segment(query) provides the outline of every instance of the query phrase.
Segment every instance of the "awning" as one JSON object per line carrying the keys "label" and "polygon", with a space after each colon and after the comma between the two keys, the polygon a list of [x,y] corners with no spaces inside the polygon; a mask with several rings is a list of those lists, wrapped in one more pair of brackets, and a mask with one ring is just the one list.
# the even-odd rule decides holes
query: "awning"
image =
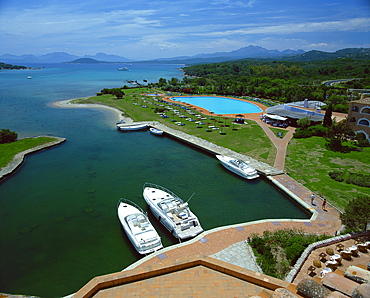
{"label": "awning", "polygon": [[266,117],[276,120],[279,120],[284,121],[288,119],[286,118],[281,116],[269,114],[265,114]]}

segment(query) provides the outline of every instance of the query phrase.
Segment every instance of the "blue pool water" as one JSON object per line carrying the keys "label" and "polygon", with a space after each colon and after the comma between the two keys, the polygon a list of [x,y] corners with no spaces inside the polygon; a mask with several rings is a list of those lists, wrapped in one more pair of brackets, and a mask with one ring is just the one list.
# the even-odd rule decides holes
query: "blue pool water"
{"label": "blue pool water", "polygon": [[253,104],[233,98],[228,97],[208,96],[190,96],[186,97],[182,96],[180,97],[173,97],[170,99],[177,101],[191,104],[205,109],[216,114],[232,114],[255,113],[259,113],[263,111],[257,106]]}

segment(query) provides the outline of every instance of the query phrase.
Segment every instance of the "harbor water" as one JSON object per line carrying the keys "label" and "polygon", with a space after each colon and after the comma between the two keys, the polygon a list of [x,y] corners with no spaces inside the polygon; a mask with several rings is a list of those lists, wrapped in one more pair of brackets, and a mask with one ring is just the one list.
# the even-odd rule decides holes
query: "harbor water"
{"label": "harbor water", "polygon": [[122,270],[142,257],[133,248],[120,225],[117,215],[116,205],[119,198],[129,199],[147,211],[152,222],[161,236],[163,244],[167,247],[178,242],[158,222],[151,214],[142,197],[142,187],[145,182],[156,183],[169,189],[185,200],[193,196],[188,205],[199,218],[205,231],[216,227],[262,219],[309,218],[308,214],[264,178],[247,181],[225,170],[215,157],[171,138],[154,136],[147,131],[124,132],[116,131],[114,113],[103,109],[65,109],[53,107],[52,102],[66,99],[93,95],[102,89],[123,86],[126,80],[157,82],[159,78],[181,77],[180,65],[158,65],[132,64],[129,71],[119,72],[116,64],[79,65],[71,64],[54,64],[35,70],[0,71],[0,127],[16,131],[20,137],[51,135],[67,138],[66,142],[56,147],[30,155],[19,170],[0,182],[0,292],[48,297],[61,297],[75,292],[93,277]]}

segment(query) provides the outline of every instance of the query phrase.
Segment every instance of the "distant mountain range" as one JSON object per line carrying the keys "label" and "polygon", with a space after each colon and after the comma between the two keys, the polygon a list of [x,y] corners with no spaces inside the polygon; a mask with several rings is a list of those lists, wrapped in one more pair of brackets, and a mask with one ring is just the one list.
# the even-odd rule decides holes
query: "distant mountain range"
{"label": "distant mountain range", "polygon": [[[306,52],[302,50],[286,50],[282,51],[274,50],[269,50],[259,46],[251,46],[253,45],[229,52],[218,52],[211,54],[200,54],[192,56],[185,56],[169,58],[164,58],[142,61],[148,63],[173,63],[184,64],[213,63],[227,61],[245,59],[272,60],[280,60],[300,62],[321,61],[343,58],[360,59],[370,59],[370,48],[352,48],[342,49],[335,52],[312,51]],[[14,64],[37,63],[111,63],[140,62],[116,55],[108,55],[104,53],[98,53],[94,56],[88,55],[81,57],[62,52],[55,52],[40,56],[30,55],[26,55],[18,56],[6,54],[0,56],[0,62]]]}
{"label": "distant mountain range", "polygon": [[324,61],[338,59],[370,59],[370,48],[352,48],[342,49],[335,52],[326,52],[314,50],[306,52],[302,50],[286,50],[282,51],[274,50],[270,50],[257,46],[249,46],[230,52],[225,52],[210,54],[203,54],[186,57],[179,57],[162,59],[152,60],[151,61],[156,62],[179,63],[188,64],[211,63],[215,63],[227,61],[246,59],[267,60],[267,61],[276,60],[284,61],[301,62]]}
{"label": "distant mountain range", "polygon": [[98,53],[94,56],[88,55],[81,57],[63,52],[55,52],[47,54],[38,56],[32,55],[23,55],[19,56],[6,54],[0,56],[0,62],[9,63],[42,63],[58,63],[71,62],[71,61],[83,58],[87,58],[96,60],[100,62],[133,62],[130,59],[123,57],[115,55],[108,55],[104,53]]}
{"label": "distant mountain range", "polygon": [[192,56],[185,56],[170,58],[155,59],[154,61],[183,61],[187,61],[187,63],[208,62],[212,61],[217,62],[235,60],[249,58],[277,58],[287,56],[299,55],[306,52],[302,50],[292,50],[288,49],[283,51],[273,50],[269,50],[259,46],[254,46],[250,45],[230,52],[218,52],[211,54],[200,54]]}

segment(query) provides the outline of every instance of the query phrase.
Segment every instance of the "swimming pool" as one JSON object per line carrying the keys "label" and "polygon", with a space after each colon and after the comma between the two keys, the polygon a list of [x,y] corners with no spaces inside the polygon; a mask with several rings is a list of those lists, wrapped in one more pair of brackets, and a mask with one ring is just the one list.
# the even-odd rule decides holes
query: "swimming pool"
{"label": "swimming pool", "polygon": [[262,109],[254,104],[233,98],[226,97],[212,96],[180,96],[170,98],[175,101],[187,103],[203,108],[207,110],[216,114],[231,114],[254,113],[261,113]]}

